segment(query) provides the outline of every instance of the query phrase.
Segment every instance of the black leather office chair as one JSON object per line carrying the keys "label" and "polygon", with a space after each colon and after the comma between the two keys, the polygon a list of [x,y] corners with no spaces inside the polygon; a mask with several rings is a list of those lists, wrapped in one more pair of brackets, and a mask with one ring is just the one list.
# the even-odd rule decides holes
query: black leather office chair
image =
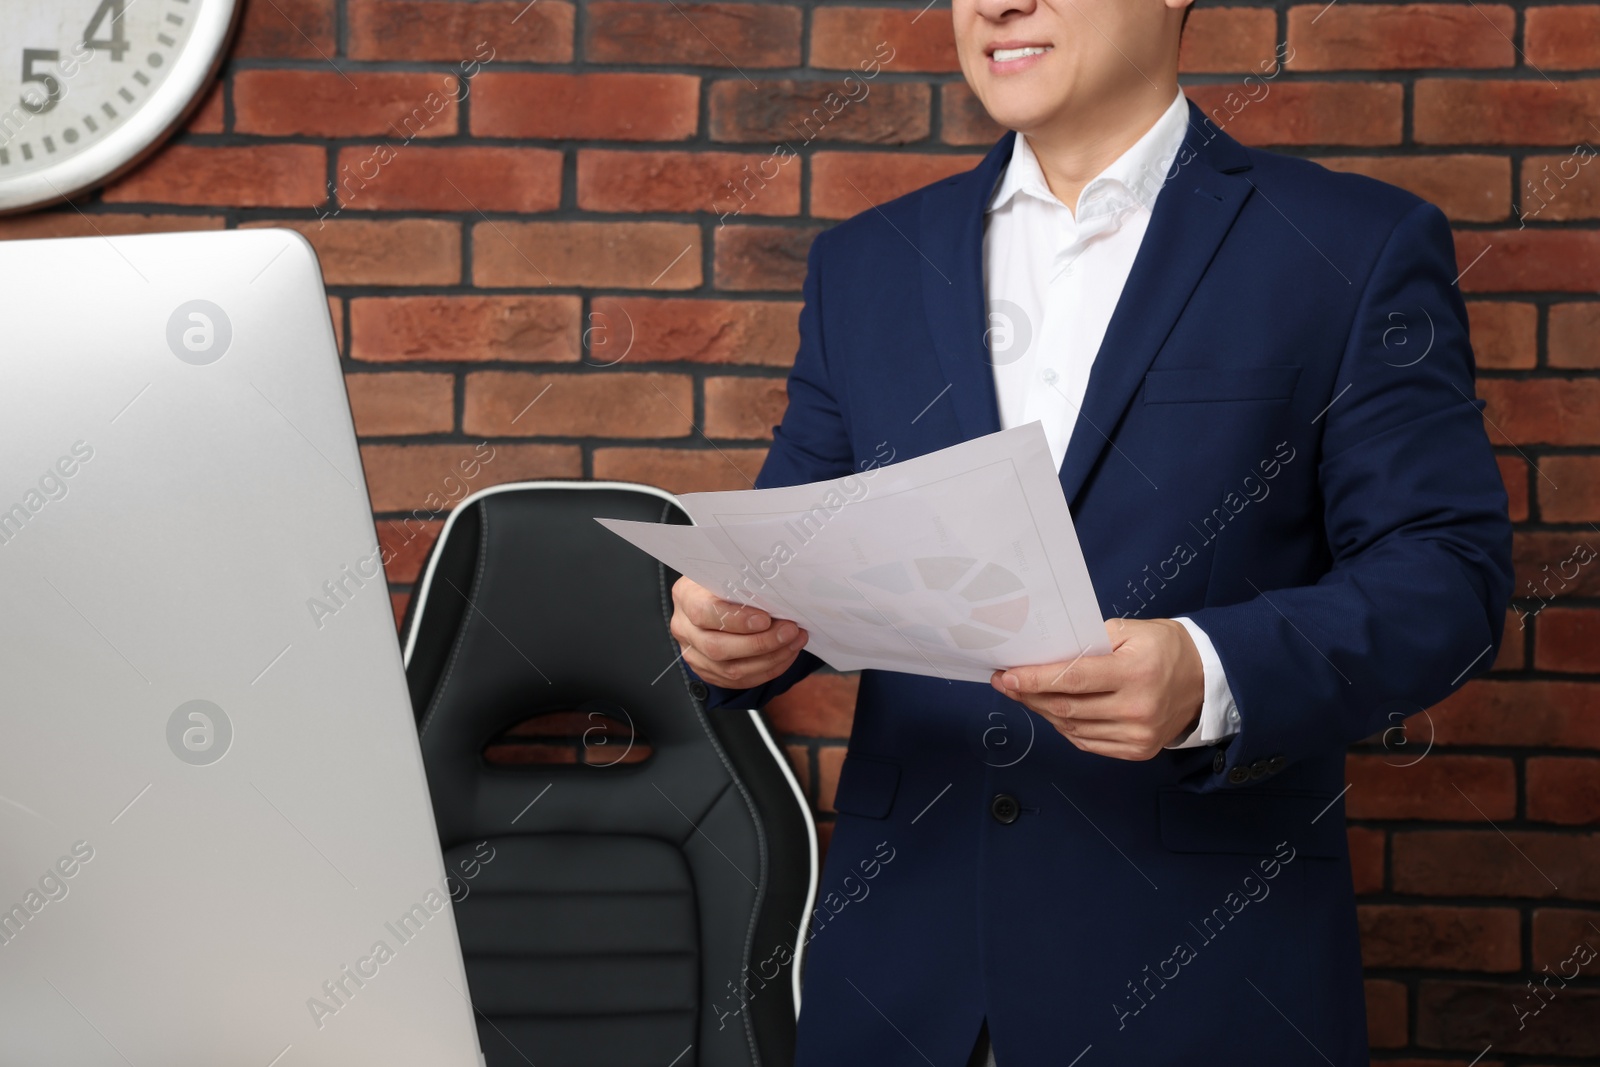
{"label": "black leather office chair", "polygon": [[[687,524],[675,500],[662,490],[624,483],[536,482],[498,486],[465,499],[450,516],[430,556],[404,625],[408,679],[455,907],[481,1044],[491,1067],[787,1067],[792,1061],[798,994],[796,947],[803,944],[816,884],[816,851],[811,817],[786,761],[754,710],[703,710],[668,631],[674,573],[592,521],[597,516]],[[575,713],[631,730],[629,737],[607,736],[598,764],[508,764],[486,761],[485,751],[512,728],[544,713]],[[630,741],[650,755],[620,757]]]}

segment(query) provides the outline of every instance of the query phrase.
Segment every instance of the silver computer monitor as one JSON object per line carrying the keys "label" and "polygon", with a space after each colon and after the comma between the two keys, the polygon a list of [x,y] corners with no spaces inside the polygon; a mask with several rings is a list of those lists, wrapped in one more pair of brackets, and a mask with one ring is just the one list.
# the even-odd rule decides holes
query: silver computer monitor
{"label": "silver computer monitor", "polygon": [[477,1067],[479,1051],[450,901],[464,887],[443,866],[326,297],[311,245],[290,230],[254,230],[0,243],[0,801],[0,1063],[76,1067],[298,1067],[365,1064]]}

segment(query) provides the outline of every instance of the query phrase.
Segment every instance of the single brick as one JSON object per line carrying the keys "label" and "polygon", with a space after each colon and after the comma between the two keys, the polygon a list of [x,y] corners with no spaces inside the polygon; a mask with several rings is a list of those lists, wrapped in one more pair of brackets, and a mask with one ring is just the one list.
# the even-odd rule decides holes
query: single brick
{"label": "single brick", "polygon": [[1182,35],[1179,66],[1182,73],[1225,73],[1266,74],[1274,72],[1278,64],[1276,14],[1272,9],[1261,7],[1192,8]]}
{"label": "single brick", "polygon": [[1345,796],[1346,817],[1361,819],[1418,819],[1479,821],[1484,818],[1505,819],[1513,817],[1516,809],[1516,772],[1510,759],[1501,757],[1449,755],[1428,750],[1429,715],[1420,723],[1407,723],[1406,744],[1393,743],[1397,735],[1384,734],[1392,742],[1382,755],[1350,755],[1346,762],[1346,775],[1351,785]]}
{"label": "single brick", "polygon": [[1518,224],[1580,220],[1600,218],[1600,163],[1595,162],[1597,154],[1593,146],[1582,144],[1569,153],[1527,156],[1520,164],[1518,191]]}
{"label": "single brick", "polygon": [[710,89],[710,135],[714,141],[768,143],[792,156],[814,141],[899,144],[923,140],[929,134],[931,87],[922,83],[872,81],[856,74],[843,78],[762,80],[754,83],[735,78],[716,81]]}
{"label": "single brick", "polygon": [[1541,518],[1549,522],[1600,523],[1600,456],[1553,455],[1540,458],[1538,488]]}
{"label": "single brick", "polygon": [[581,351],[582,303],[578,296],[462,296],[361,297],[351,301],[352,359],[378,362],[421,361],[481,362],[485,361],[554,362],[578,360]]}
{"label": "single brick", "polygon": [[1456,221],[1491,222],[1506,220],[1511,214],[1511,160],[1501,156],[1463,154],[1446,156],[1340,156],[1319,158],[1318,162],[1333,170],[1360,173],[1405,189],[1433,203]]}
{"label": "single brick", "polygon": [[480,0],[471,4],[445,0],[349,0],[349,54],[356,59],[391,61],[402,60],[489,64],[501,62],[566,63],[574,58],[574,4],[564,0]]}
{"label": "single brick", "polygon": [[1491,440],[1498,444],[1600,445],[1600,379],[1541,378],[1524,380],[1482,379],[1478,382],[1478,392],[1486,401],[1485,418],[1490,421]]}
{"label": "single brick", "polygon": [[454,428],[454,377],[450,374],[402,372],[346,374],[346,386],[357,432],[361,437],[394,436],[449,432]]}
{"label": "single brick", "polygon": [[452,75],[429,73],[320,70],[248,69],[237,72],[233,78],[234,130],[240,133],[274,136],[348,137],[383,136],[396,146],[414,139],[447,136],[457,133],[459,81]]}
{"label": "single brick", "polygon": [[693,136],[698,127],[699,79],[691,75],[626,73],[569,74],[501,71],[487,71],[472,80],[471,130],[478,137],[651,141],[681,140]]}
{"label": "single brick", "polygon": [[1471,341],[1476,364],[1479,368],[1502,369],[1524,369],[1533,367],[1537,360],[1537,308],[1534,304],[1506,301],[1469,301],[1467,305]]}
{"label": "single brick", "polygon": [[705,380],[705,419],[703,429],[708,437],[716,439],[754,439],[771,441],[772,427],[780,422],[787,403],[784,378],[739,376],[735,377],[712,377]]}
{"label": "single brick", "polygon": [[[1600,748],[1600,686],[1578,682],[1477,680],[1465,686],[1432,710],[1436,745],[1530,746],[1576,748]],[[1522,631],[1513,626],[1505,632],[1507,641],[1520,640]],[[1526,595],[1526,587],[1519,586],[1515,595]],[[1565,538],[1570,545],[1570,535],[1551,535]],[[1534,615],[1529,624],[1537,624]]]}
{"label": "single brick", "polygon": [[577,156],[577,198],[580,209],[603,212],[706,212],[723,219],[740,214],[765,215],[797,215],[800,202],[800,162],[792,155],[786,158],[755,153],[582,149]]}
{"label": "single brick", "polygon": [[[626,358],[633,362],[683,361],[714,364],[748,364],[785,367],[792,363],[798,344],[797,318],[801,305],[793,301],[603,296],[593,297],[588,323],[591,363],[606,364]],[[620,351],[624,357],[611,356]]]}
{"label": "single brick", "polygon": [[695,65],[747,69],[796,66],[800,63],[801,15],[800,8],[776,3],[686,3],[632,2],[628,0],[592,0],[586,6],[585,57],[590,63]]}
{"label": "single brick", "polygon": [[875,67],[900,72],[953,73],[960,71],[949,11],[904,8],[854,7],[832,4],[815,8],[812,16],[810,65],[819,69],[872,71]]}
{"label": "single brick", "polygon": [[811,157],[812,181],[810,196],[810,213],[813,217],[843,219],[859,214],[887,201],[950,176],[971,170],[982,157],[969,154],[916,154],[905,152],[817,152]]}
{"label": "single brick", "polygon": [[803,285],[809,248],[816,235],[827,227],[813,225],[787,226],[730,224],[716,228],[714,242],[714,284],[720,290],[799,292]]}
{"label": "single brick", "polygon": [[1403,70],[1426,68],[1489,68],[1514,66],[1517,61],[1512,41],[1516,19],[1512,7],[1501,5],[1410,3],[1406,4],[1312,5],[1292,7],[1288,16],[1288,42],[1294,53],[1287,66],[1296,71]]}
{"label": "single brick", "polygon": [[1367,968],[1415,968],[1501,972],[1517,971],[1521,958],[1520,916],[1516,908],[1368,904],[1358,908],[1363,962]]}
{"label": "single brick", "polygon": [[340,148],[336,160],[335,179],[341,211],[388,210],[412,210],[475,213],[482,212],[545,212],[560,206],[563,153],[553,149],[488,146],[445,147],[410,144],[396,147],[380,144]]}
{"label": "single brick", "polygon": [[484,287],[569,285],[597,287],[677,289],[695,288],[701,284],[700,230],[696,225],[672,222],[574,222],[486,222],[473,225],[473,277],[477,284]]}
{"label": "single brick", "polygon": [[326,151],[318,145],[281,144],[232,147],[171,144],[132,172],[103,190],[102,199],[109,203],[153,203],[242,207],[313,207],[325,202]]}
{"label": "single brick", "polygon": [[534,374],[525,372],[481,371],[467,375],[462,429],[468,434],[487,437],[536,436],[626,438],[635,437],[664,438],[685,436],[693,432],[693,382],[687,375],[664,373],[633,373],[609,370],[591,373]]}
{"label": "single brick", "polygon": [[1587,303],[1561,303],[1552,305],[1549,311],[1547,335],[1547,354],[1550,365],[1556,367],[1587,369],[1600,369],[1600,302]]}
{"label": "single brick", "polygon": [[1371,81],[1333,82],[1300,82],[1260,81],[1242,85],[1225,84],[1188,86],[1188,97],[1221,128],[1238,141],[1253,145],[1395,145],[1401,141],[1403,96],[1402,85]]}
{"label": "single brick", "polygon": [[1542,79],[1511,80],[1428,78],[1416,82],[1413,105],[1413,137],[1420,144],[1497,145],[1501,144],[1574,145],[1595,136],[1588,119],[1600,110],[1600,80],[1590,79],[1549,82]]}
{"label": "single brick", "polygon": [[461,278],[460,229],[457,223],[425,219],[373,220],[335,218],[317,221],[285,220],[259,220],[241,224],[241,228],[278,227],[293,229],[303,234],[314,246],[327,285],[441,285],[458,283]]}
{"label": "single brick", "polygon": [[[1576,826],[1600,824],[1600,759],[1541,756],[1531,756],[1527,762],[1527,815],[1530,820]],[[1589,672],[1595,671],[1596,634],[1600,629],[1587,619],[1584,625],[1588,644],[1583,659]],[[1539,625],[1541,640],[1545,628],[1550,625],[1550,619],[1542,619]],[[1596,616],[1599,612],[1589,611],[1566,614]]]}
{"label": "single brick", "polygon": [[1507,830],[1502,832],[1486,826],[1482,829],[1397,831],[1392,840],[1393,888],[1398,893],[1438,896],[1532,897],[1577,900],[1600,900],[1600,835]]}
{"label": "single brick", "polygon": [[1524,14],[1524,51],[1528,65],[1543,70],[1582,70],[1600,67],[1600,6],[1584,5],[1541,5],[1527,7]]}

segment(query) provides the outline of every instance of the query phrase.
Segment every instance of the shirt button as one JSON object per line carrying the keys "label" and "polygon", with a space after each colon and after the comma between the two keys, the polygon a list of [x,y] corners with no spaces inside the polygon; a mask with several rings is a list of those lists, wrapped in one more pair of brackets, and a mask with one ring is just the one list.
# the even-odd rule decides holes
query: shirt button
{"label": "shirt button", "polygon": [[1047,368],[1042,371],[1041,378],[1046,384],[1053,385],[1058,381],[1058,373],[1053,369]]}
{"label": "shirt button", "polygon": [[1235,708],[1229,710],[1228,719],[1231,725],[1238,725],[1240,720],[1238,710]]}
{"label": "shirt button", "polygon": [[1021,808],[1016,798],[1007,794],[996,794],[991,801],[991,815],[998,822],[1005,824],[1013,823],[1018,817]]}

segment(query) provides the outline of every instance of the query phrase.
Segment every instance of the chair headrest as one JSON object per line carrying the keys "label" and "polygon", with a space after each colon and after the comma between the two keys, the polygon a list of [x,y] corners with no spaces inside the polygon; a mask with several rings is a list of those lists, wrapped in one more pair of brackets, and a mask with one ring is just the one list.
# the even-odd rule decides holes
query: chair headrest
{"label": "chair headrest", "polygon": [[[615,484],[535,484],[487,492],[467,501],[452,515],[430,562],[416,614],[409,671],[425,763],[437,797],[476,796],[475,811],[438,811],[442,833],[459,818],[466,835],[511,830],[530,783],[555,783],[548,800],[572,829],[587,824],[613,832],[682,832],[682,819],[658,793],[693,811],[731,783],[731,774],[710,735],[705,712],[690,693],[677,644],[668,631],[674,573],[593,521],[598,516],[687,524],[688,518],[672,499],[656,490]],[[647,738],[653,751],[647,763],[599,768],[579,766],[489,767],[482,749],[512,726],[545,712],[602,709]]]}

